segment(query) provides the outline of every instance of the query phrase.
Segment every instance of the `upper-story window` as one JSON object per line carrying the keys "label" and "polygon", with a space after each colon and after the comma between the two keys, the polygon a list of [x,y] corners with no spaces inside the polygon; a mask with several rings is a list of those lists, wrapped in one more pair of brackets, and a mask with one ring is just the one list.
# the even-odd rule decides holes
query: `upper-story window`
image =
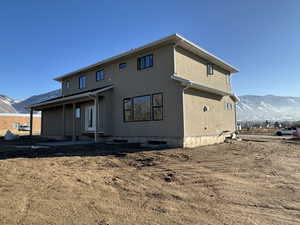
{"label": "upper-story window", "polygon": [[207,75],[211,76],[212,74],[213,76],[214,71],[213,64],[209,64],[211,63],[207,64]]}
{"label": "upper-story window", "polygon": [[140,70],[148,68],[153,67],[153,55],[151,54],[149,55],[148,55],[141,57],[137,59],[137,66],[138,70]]}
{"label": "upper-story window", "polygon": [[70,88],[70,81],[68,80],[64,82],[65,86],[65,88]]}
{"label": "upper-story window", "polygon": [[96,74],[96,81],[104,80],[105,78],[104,70],[99,70],[101,71],[97,71]]}
{"label": "upper-story window", "polygon": [[80,89],[85,88],[86,88],[86,76],[80,76],[79,79],[79,87]]}
{"label": "upper-story window", "polygon": [[119,69],[121,69],[126,68],[127,64],[125,63],[120,63],[119,65]]}
{"label": "upper-story window", "polygon": [[225,103],[225,109],[228,110],[233,110],[233,105],[234,104],[230,103],[225,102],[224,105]]}

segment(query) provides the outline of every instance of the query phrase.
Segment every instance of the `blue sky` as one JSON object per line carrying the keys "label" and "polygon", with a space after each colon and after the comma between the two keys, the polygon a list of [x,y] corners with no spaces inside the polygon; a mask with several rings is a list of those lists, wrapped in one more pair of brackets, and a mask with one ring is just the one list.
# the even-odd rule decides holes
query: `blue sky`
{"label": "blue sky", "polygon": [[91,1],[87,0],[43,1],[11,1],[0,1],[0,64],[1,72],[0,93],[15,98],[20,99],[53,90],[60,87],[59,83],[52,80],[53,78],[98,61],[161,38],[174,33],[178,33],[240,69],[240,73],[233,75],[233,84],[234,90],[238,95],[251,94],[260,95],[271,94],[289,96],[300,96],[300,1],[287,0],[283,1],[278,0],[250,1],[244,0],[188,1],[154,1]]}

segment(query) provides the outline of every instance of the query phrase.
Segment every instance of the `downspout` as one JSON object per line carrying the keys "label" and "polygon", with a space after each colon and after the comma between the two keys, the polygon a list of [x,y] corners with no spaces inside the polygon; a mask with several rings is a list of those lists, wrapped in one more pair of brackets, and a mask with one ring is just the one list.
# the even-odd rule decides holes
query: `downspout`
{"label": "downspout", "polygon": [[185,100],[185,90],[186,90],[190,87],[188,84],[187,86],[183,88],[183,95],[182,99],[183,103],[183,140],[185,136],[185,135],[186,131],[185,133],[186,123],[186,111],[185,107],[186,109]]}
{"label": "downspout", "polygon": [[[234,111],[235,115],[235,133],[237,133],[237,118],[236,105],[237,101],[234,101],[234,109],[235,113]],[[230,93],[232,89],[231,82],[231,76],[230,72],[228,76],[229,86],[229,91]]]}
{"label": "downspout", "polygon": [[236,106],[236,102],[234,102],[235,118],[235,133],[237,133],[237,117]]}
{"label": "downspout", "polygon": [[177,73],[177,67],[176,54],[176,50],[177,44],[174,44],[173,49],[173,55],[174,69],[173,75],[176,75]]}
{"label": "downspout", "polygon": [[[186,83],[188,84],[183,88],[182,95],[183,114],[183,140],[184,142],[185,130],[185,125],[186,127],[185,120],[186,115],[185,110],[186,112],[185,107],[185,90],[186,90],[191,87],[190,83]],[[182,40],[178,41],[178,42],[174,44],[173,49],[173,54],[174,70],[173,75],[170,76],[177,76],[177,67],[176,52],[177,54],[176,49],[177,45],[178,47],[179,42],[183,41]]]}

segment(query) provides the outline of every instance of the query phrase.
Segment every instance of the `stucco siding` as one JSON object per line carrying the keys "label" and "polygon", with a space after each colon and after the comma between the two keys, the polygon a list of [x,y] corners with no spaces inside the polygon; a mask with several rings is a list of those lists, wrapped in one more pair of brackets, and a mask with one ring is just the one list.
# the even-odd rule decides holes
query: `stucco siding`
{"label": "stucco siding", "polygon": [[[115,85],[113,89],[100,94],[99,99],[99,110],[98,131],[103,131],[105,135],[120,137],[170,137],[174,138],[183,137],[183,118],[182,95],[182,88],[179,83],[171,79],[171,76],[174,72],[174,58],[172,45],[169,45],[145,51],[140,54],[100,68],[105,70],[105,81],[95,81],[96,73],[97,69],[83,74],[87,76],[87,86],[84,90],[78,89],[78,75],[69,78],[71,84],[69,89],[64,89],[64,94],[74,94],[81,91],[90,90],[111,84]],[[163,93],[163,121],[123,122],[123,99],[146,95],[151,95],[157,93]],[[93,100],[92,102],[78,103],[77,106],[81,108],[81,118],[76,120],[76,136],[85,132],[85,109],[87,105],[94,104]],[[141,70],[137,70],[137,60],[139,57],[153,53],[153,67]],[[50,130],[48,133],[55,134],[62,134],[62,131],[57,131],[63,127],[59,126],[54,129],[52,124],[46,121],[57,119],[52,114],[53,109],[45,109],[44,116],[47,117],[44,127],[50,126]],[[65,132],[66,135],[72,135],[72,105],[67,105],[66,109]],[[128,65],[123,69],[119,69],[119,63],[124,62]],[[55,110],[60,120],[62,116],[61,109]]]}
{"label": "stucco siding", "polygon": [[42,130],[42,135],[45,136],[61,136],[63,135],[62,124],[62,107],[54,107],[56,108],[51,108],[43,109],[42,120],[42,125],[43,123]]}
{"label": "stucco siding", "polygon": [[223,69],[219,68],[218,66],[214,65],[214,74],[210,76],[207,73],[207,64],[209,62],[181,48],[177,47],[176,50],[176,55],[175,59],[176,63],[176,70],[177,76],[196,82],[203,85],[224,91],[229,92],[231,91],[230,84],[230,79],[226,76],[228,76],[228,72]]}
{"label": "stucco siding", "polygon": [[[173,46],[167,46],[146,53],[143,55],[153,54],[154,60],[153,67],[143,70],[137,71],[136,66],[137,57],[134,58],[127,61],[128,65],[127,69],[120,72],[114,79],[116,86],[111,97],[112,107],[112,118],[113,134],[116,136],[159,136],[180,137],[183,135],[182,104],[182,92],[181,86],[170,78],[174,71],[173,56]],[[163,113],[164,117],[162,121],[129,122],[123,122],[123,99],[125,98],[152,94],[156,93],[163,93]]]}
{"label": "stucco siding", "polygon": [[[224,131],[235,131],[235,106],[230,110],[226,109],[225,103],[235,104],[229,96],[222,97],[190,88],[184,91],[180,83],[170,78],[175,72],[177,76],[223,91],[230,92],[230,83],[227,77],[228,72],[216,66],[212,76],[207,75],[207,62],[187,51],[178,47],[174,52],[174,45],[166,45],[150,49],[124,59],[103,66],[84,73],[78,74],[67,78],[70,82],[70,88],[63,88],[63,95],[70,95],[85,91],[92,90],[112,84],[113,88],[99,95],[99,111],[98,130],[111,138],[122,138],[130,140],[144,140],[155,139],[170,140],[174,143],[189,147],[198,145],[222,142],[225,138],[218,136]],[[123,121],[123,99],[155,94],[163,93],[163,120],[159,121],[127,122]],[[63,135],[62,116],[62,106],[43,109],[43,135],[50,136]],[[85,131],[85,110],[88,105],[94,104],[93,96],[86,96],[81,103],[76,103],[81,110],[81,116],[76,121],[76,136],[82,135]],[[66,107],[65,134],[71,136],[73,132],[73,124],[72,120],[73,114],[72,101]],[[153,67],[141,70],[137,70],[137,59],[148,54],[153,54]],[[86,88],[82,89],[78,88],[79,83],[78,78],[82,75],[87,76]],[[104,69],[105,81],[96,81],[96,71]],[[120,69],[118,63],[126,63],[126,68]],[[209,110],[203,111],[204,105]]]}
{"label": "stucco siding", "polygon": [[[224,131],[235,131],[235,115],[234,106],[231,111],[225,108],[225,103],[230,103],[234,104],[231,98],[227,96],[222,98],[211,94],[192,89],[185,90],[184,99],[184,137],[210,136],[214,136],[219,135]],[[208,110],[204,112],[204,106],[206,106]]]}

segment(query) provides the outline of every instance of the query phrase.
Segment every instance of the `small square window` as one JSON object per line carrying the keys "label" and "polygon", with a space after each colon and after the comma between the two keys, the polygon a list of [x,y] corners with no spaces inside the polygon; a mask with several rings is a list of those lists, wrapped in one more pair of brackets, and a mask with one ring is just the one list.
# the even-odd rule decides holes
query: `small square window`
{"label": "small square window", "polygon": [[105,74],[104,76],[104,70],[99,70],[101,71],[97,71],[96,74],[96,81],[104,80],[105,76],[104,78]]}
{"label": "small square window", "polygon": [[213,68],[213,64],[207,64],[207,75],[211,76],[212,74],[213,76],[214,69]]}
{"label": "small square window", "polygon": [[125,63],[120,63],[119,65],[119,69],[121,69],[126,68],[127,64]]}
{"label": "small square window", "polygon": [[138,70],[140,70],[148,68],[153,67],[153,55],[151,54],[152,55],[148,55],[138,58],[137,61]]}

